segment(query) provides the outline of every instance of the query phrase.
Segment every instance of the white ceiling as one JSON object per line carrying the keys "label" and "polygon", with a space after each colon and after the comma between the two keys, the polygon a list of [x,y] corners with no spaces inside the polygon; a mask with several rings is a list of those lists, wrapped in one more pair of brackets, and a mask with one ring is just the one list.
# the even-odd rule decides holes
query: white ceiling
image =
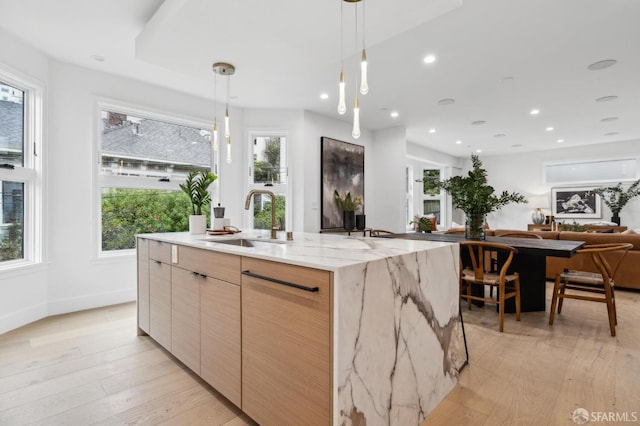
{"label": "white ceiling", "polygon": [[[393,126],[406,126],[408,140],[460,157],[481,148],[484,155],[520,152],[626,140],[640,140],[640,0],[366,0],[366,32],[370,93],[360,97],[362,127],[375,130]],[[0,27],[59,60],[130,77],[213,99],[212,62],[222,61],[234,64],[238,70],[231,80],[231,102],[235,107],[276,108],[301,108],[350,122],[350,111],[344,116],[337,115],[337,82],[340,70],[340,1],[260,0],[225,1],[207,0],[120,0],[98,1],[76,0],[0,0]],[[353,4],[344,3],[344,48],[348,106],[352,103],[356,66],[359,54],[355,53]],[[588,64],[607,59],[617,59],[617,65],[598,71],[587,70]],[[218,100],[224,101],[225,81],[218,79]],[[434,64],[425,64],[422,60],[430,52],[438,57]],[[455,98],[453,105],[440,106],[439,99]],[[619,96],[611,102],[596,102],[597,97]],[[533,107],[542,111],[534,117],[528,113]],[[394,120],[388,114],[397,110],[400,116]],[[319,99],[322,92],[329,93],[329,100]],[[601,122],[606,117],[618,117],[616,121]],[[104,57],[104,62],[94,60],[95,55]],[[472,125],[472,121],[487,121],[481,125]]]}

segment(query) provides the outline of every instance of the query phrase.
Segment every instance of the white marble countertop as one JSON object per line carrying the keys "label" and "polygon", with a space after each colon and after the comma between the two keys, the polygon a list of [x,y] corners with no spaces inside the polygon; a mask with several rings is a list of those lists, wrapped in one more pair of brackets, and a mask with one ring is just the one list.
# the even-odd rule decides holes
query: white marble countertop
{"label": "white marble countertop", "polygon": [[[270,240],[269,231],[255,230],[243,230],[238,234],[220,236],[200,235],[192,235],[186,232],[178,233],[161,233],[141,234],[137,236],[166,242],[222,252],[332,271],[336,271],[342,268],[391,257],[428,250],[439,247],[450,246],[452,243],[397,239],[376,238],[327,234],[294,232],[293,241],[286,241],[284,232],[278,232],[278,240]],[[251,240],[255,247],[244,247],[220,243],[225,240],[234,240],[239,238]]]}

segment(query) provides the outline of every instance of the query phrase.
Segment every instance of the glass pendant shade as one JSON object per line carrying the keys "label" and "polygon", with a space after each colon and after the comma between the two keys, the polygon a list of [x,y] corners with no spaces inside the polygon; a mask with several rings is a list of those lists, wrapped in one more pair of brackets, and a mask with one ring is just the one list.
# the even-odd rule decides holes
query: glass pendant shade
{"label": "glass pendant shade", "polygon": [[228,108],[225,113],[225,138],[229,138],[230,136],[230,130],[229,119]]}
{"label": "glass pendant shade", "polygon": [[218,126],[217,121],[214,122],[213,133],[213,147],[214,151],[218,151],[219,147],[218,130]]}
{"label": "glass pendant shade", "polygon": [[345,89],[344,72],[342,71],[340,72],[339,93],[339,101],[337,111],[338,109],[338,113],[342,115],[346,113],[345,91]]}
{"label": "glass pendant shade", "polygon": [[354,112],[353,123],[352,137],[356,139],[360,137],[361,133],[360,132],[359,111],[359,105],[357,95],[356,97],[353,112]]}
{"label": "glass pendant shade", "polygon": [[368,87],[367,76],[367,65],[366,50],[364,49],[362,50],[361,71],[361,80],[360,93],[363,94],[367,94],[369,89]]}
{"label": "glass pendant shade", "polygon": [[227,152],[226,161],[229,165],[232,161],[231,154],[231,140],[229,136],[227,139]]}

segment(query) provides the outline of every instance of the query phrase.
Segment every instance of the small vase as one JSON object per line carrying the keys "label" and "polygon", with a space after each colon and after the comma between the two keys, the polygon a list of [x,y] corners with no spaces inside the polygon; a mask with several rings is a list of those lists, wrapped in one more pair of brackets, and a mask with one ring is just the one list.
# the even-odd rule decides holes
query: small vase
{"label": "small vase", "polygon": [[485,240],[485,230],[484,226],[485,220],[485,215],[483,214],[471,213],[467,215],[465,223],[465,238],[472,240]]}
{"label": "small vase", "polygon": [[343,228],[348,231],[350,231],[354,229],[355,225],[355,212],[353,211],[343,211]]}
{"label": "small vase", "polygon": [[205,234],[206,230],[206,215],[189,215],[189,233],[196,235],[201,234]]}
{"label": "small vase", "polygon": [[365,215],[363,214],[359,214],[355,216],[356,229],[359,230],[364,230],[366,226],[365,223]]}
{"label": "small vase", "polygon": [[533,224],[542,224],[545,220],[545,216],[541,209],[540,208],[536,208],[532,215],[532,220]]}
{"label": "small vase", "polygon": [[611,222],[613,222],[617,224],[617,226],[620,226],[621,221],[619,216],[618,213],[614,213],[611,219]]}

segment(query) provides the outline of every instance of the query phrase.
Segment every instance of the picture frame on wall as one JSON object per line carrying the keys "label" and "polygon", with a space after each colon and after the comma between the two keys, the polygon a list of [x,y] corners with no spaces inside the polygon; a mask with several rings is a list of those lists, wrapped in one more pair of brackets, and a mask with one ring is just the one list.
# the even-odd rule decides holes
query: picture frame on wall
{"label": "picture frame on wall", "polygon": [[552,213],[555,218],[572,218],[576,219],[583,218],[602,218],[602,205],[600,196],[593,191],[594,187],[560,187],[558,188],[552,188],[551,192],[552,206]]}
{"label": "picture frame on wall", "polygon": [[365,205],[364,194],[364,146],[354,144],[327,137],[321,137],[321,229],[339,228],[343,226],[342,212],[335,200],[333,192],[337,190],[342,198],[348,191],[353,199],[358,196],[362,197],[362,204],[360,208],[363,214]]}

